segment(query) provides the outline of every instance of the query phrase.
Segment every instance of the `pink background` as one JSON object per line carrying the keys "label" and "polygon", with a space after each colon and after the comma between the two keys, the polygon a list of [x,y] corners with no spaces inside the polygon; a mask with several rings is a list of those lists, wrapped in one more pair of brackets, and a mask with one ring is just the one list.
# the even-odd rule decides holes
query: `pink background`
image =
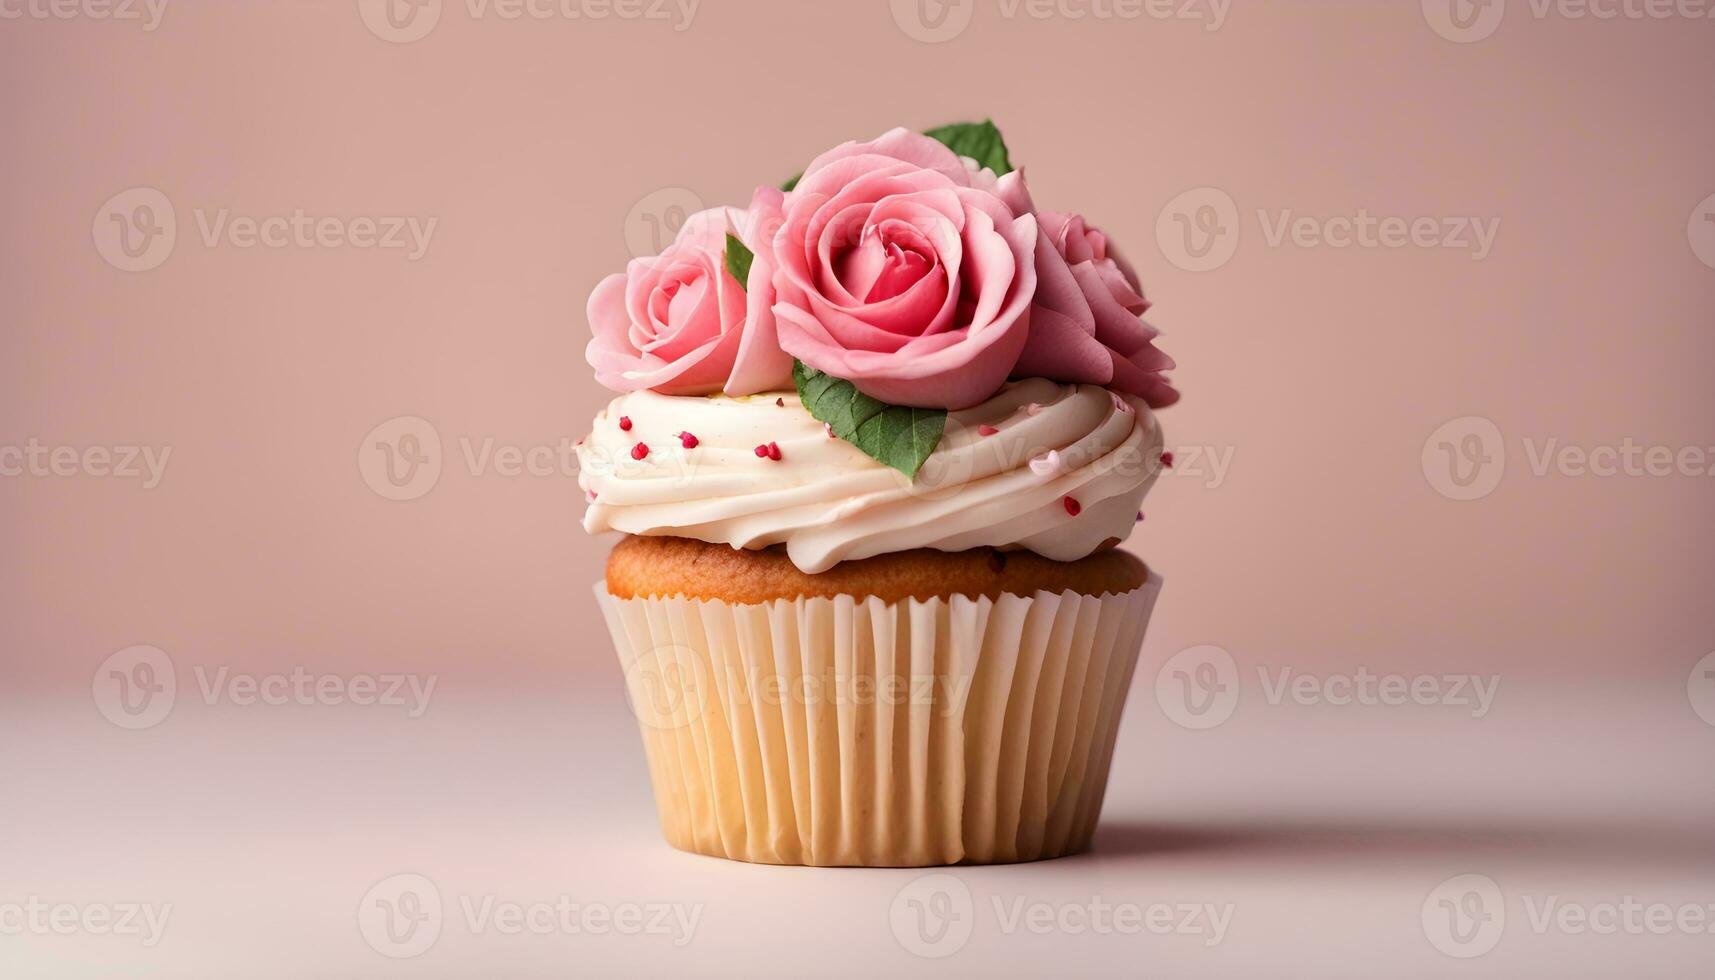
{"label": "pink background", "polygon": [[[304,912],[290,889],[324,895],[312,866],[347,868],[355,888],[439,858],[473,868],[543,857],[488,849],[538,834],[569,873],[620,852],[669,882],[680,860],[705,887],[733,868],[661,852],[616,664],[589,592],[610,544],[583,535],[575,476],[474,474],[460,444],[532,447],[576,439],[606,398],[583,361],[583,299],[673,201],[739,204],[840,140],[993,115],[1042,206],[1083,211],[1121,243],[1142,274],[1186,399],[1162,416],[1170,445],[1232,454],[1219,486],[1183,473],[1161,480],[1130,543],[1169,580],[1148,638],[1127,733],[1151,735],[1118,763],[1115,799],[1194,825],[1290,812],[1422,812],[1468,802],[1419,892],[1456,870],[1498,812],[1528,828],[1533,804],[1567,818],[1621,801],[1707,829],[1715,733],[1687,708],[1687,672],[1715,646],[1715,478],[1532,474],[1526,444],[1715,446],[1708,381],[1715,331],[1715,253],[1694,213],[1715,189],[1715,20],[1572,19],[1514,0],[1494,36],[1461,45],[1438,35],[1416,2],[1237,4],[1217,31],[1198,21],[1006,16],[996,2],[963,2],[970,25],[944,44],[916,40],[886,3],[704,2],[683,32],[662,21],[480,18],[451,0],[426,38],[393,44],[368,29],[354,0],[242,3],[172,0],[158,28],[85,18],[0,21],[0,445],[172,447],[162,484],[95,476],[0,476],[0,772],[7,786],[0,885],[92,897],[177,884],[182,932],[146,955],[98,938],[0,940],[20,975],[83,975],[121,964],[174,977],[243,964],[242,949],[269,949],[280,975],[406,969],[365,949],[341,903]],[[1248,710],[1214,742],[1166,725],[1149,690],[1155,663],[1197,644],[1219,644],[1239,663],[1319,672],[1500,673],[1507,722],[1472,729],[1396,707],[1351,716],[1311,710],[1318,775],[1279,779],[1280,714]],[[433,673],[439,688],[421,725],[353,707],[209,708],[188,693],[190,664],[250,672]],[[427,250],[208,245],[197,226],[223,208],[236,215],[409,216],[437,221]],[[1498,218],[1494,250],[1272,246],[1257,213],[1328,216]],[[159,646],[179,665],[180,707],[147,733],[113,728],[90,703],[96,665],[132,643]],[[443,442],[439,483],[403,503],[374,493],[357,463],[372,428],[399,415],[426,418]],[[1425,440],[1450,418],[1488,418],[1504,436],[1505,477],[1481,500],[1448,500],[1424,473]],[[105,200],[136,186],[164,193],[178,218],[174,250],[156,269],[120,272],[96,245]],[[1237,204],[1237,252],[1207,273],[1180,269],[1156,226],[1170,200],[1209,186]],[[1298,901],[1253,896],[1251,944],[1173,963],[1175,972],[1216,975],[1292,953]],[[1397,934],[1360,925],[1341,939],[1406,972],[1458,965],[1424,945],[1410,896]],[[1632,948],[1585,939],[1556,968],[1615,962],[1707,963],[1711,938]],[[1715,901],[1708,844],[1692,831],[1685,855],[1616,850],[1646,870],[1613,886],[1644,891],[1656,866],[1696,872],[1689,892]],[[1326,908],[1359,917],[1369,907],[1362,859],[1322,883]],[[520,975],[594,960],[528,943],[504,953]],[[612,970],[649,973],[699,962],[612,947]],[[1445,771],[1424,741],[1465,739],[1478,771]],[[247,928],[192,914],[198,905],[270,908]],[[711,933],[702,957],[740,956],[762,938]],[[895,970],[929,969],[889,944],[883,924],[875,961]],[[457,976],[456,958],[414,964]],[[1124,868],[1149,875],[1146,846]]]}

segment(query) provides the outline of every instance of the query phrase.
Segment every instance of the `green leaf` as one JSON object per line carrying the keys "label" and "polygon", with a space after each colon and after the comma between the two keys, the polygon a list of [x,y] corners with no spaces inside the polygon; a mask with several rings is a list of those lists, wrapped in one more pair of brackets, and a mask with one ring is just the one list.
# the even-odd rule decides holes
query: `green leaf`
{"label": "green leaf", "polygon": [[748,275],[755,255],[738,239],[730,233],[726,235],[726,246],[724,260],[726,270],[738,283],[741,287],[747,287]]}
{"label": "green leaf", "polygon": [[979,123],[954,123],[926,131],[926,135],[942,143],[959,155],[974,159],[979,165],[992,169],[996,176],[1004,175],[1013,169],[1004,140],[991,120],[985,120]]}
{"label": "green leaf", "polygon": [[804,175],[800,173],[782,183],[779,189],[785,192],[789,192],[795,189],[796,186]]}
{"label": "green leaf", "polygon": [[794,360],[793,377],[802,402],[813,417],[828,424],[834,435],[849,442],[867,455],[913,479],[944,434],[947,412],[939,410],[892,406],[863,394],[851,382],[839,379]]}

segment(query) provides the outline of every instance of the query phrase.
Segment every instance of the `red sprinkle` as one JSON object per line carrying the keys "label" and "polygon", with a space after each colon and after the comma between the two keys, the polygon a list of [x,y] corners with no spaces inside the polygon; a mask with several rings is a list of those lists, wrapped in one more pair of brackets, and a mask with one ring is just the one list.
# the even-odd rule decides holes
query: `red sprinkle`
{"label": "red sprinkle", "polygon": [[985,424],[978,425],[978,431],[981,436],[993,436],[1001,430],[993,426]]}
{"label": "red sprinkle", "polygon": [[619,420],[619,426],[622,431],[630,431],[632,428],[632,420],[627,416],[622,416]]}
{"label": "red sprinkle", "polygon": [[639,442],[632,447],[630,454],[634,460],[643,460],[649,453],[649,447],[644,443]]}
{"label": "red sprinkle", "polygon": [[1144,513],[1140,511],[1137,515],[1136,522],[1142,522],[1145,518]]}
{"label": "red sprinkle", "polygon": [[836,438],[835,434],[830,423],[825,422],[824,427],[827,437],[831,439]]}
{"label": "red sprinkle", "polygon": [[776,407],[784,407],[784,402],[783,397],[778,397],[776,400]]}
{"label": "red sprinkle", "polygon": [[769,454],[768,447],[766,444],[755,446],[754,453],[758,458],[767,458]]}
{"label": "red sprinkle", "polygon": [[780,448],[776,442],[771,442],[767,444],[767,455],[770,460],[779,462],[782,458],[782,453]]}
{"label": "red sprinkle", "polygon": [[696,436],[688,432],[681,432],[679,436],[682,446],[687,449],[694,448],[699,445],[699,441]]}
{"label": "red sprinkle", "polygon": [[1070,496],[1064,496],[1063,503],[1065,509],[1070,516],[1075,517],[1079,515],[1081,511],[1081,505],[1076,499]]}
{"label": "red sprinkle", "polygon": [[1173,467],[1173,454],[1170,452],[1163,452],[1160,457],[1160,461],[1162,465],[1170,469]]}

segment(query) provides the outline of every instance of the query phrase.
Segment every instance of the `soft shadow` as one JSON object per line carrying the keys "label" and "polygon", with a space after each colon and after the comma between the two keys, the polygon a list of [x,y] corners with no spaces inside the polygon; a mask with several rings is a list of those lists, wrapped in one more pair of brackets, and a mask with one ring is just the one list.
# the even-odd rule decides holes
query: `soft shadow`
{"label": "soft shadow", "polygon": [[1184,822],[1103,821],[1085,858],[1106,861],[1195,856],[1329,860],[1335,858],[1367,860],[1483,857],[1500,854],[1510,859],[1571,866],[1652,864],[1697,871],[1715,869],[1715,830],[1710,823],[1568,821],[1531,822],[1450,817],[1408,822],[1385,817],[1342,820],[1300,818],[1196,824]]}

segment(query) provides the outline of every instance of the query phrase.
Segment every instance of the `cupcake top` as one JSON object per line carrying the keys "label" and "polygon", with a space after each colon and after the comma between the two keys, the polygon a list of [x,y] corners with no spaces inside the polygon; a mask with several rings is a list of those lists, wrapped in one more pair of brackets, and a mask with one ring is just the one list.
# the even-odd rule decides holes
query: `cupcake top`
{"label": "cupcake top", "polygon": [[992,123],[946,126],[922,136],[898,128],[868,143],[845,143],[817,158],[784,189],[759,188],[749,209],[716,208],[690,216],[669,248],[603,280],[591,295],[588,358],[602,383],[620,392],[580,446],[580,481],[590,501],[585,528],[682,537],[746,548],[783,544],[796,567],[814,574],[845,560],[915,549],[1021,548],[1057,560],[1077,560],[1130,535],[1144,495],[1164,464],[1161,432],[1152,411],[1178,400],[1164,373],[1174,362],[1157,349],[1136,274],[1100,232],[1077,215],[1037,210]]}

